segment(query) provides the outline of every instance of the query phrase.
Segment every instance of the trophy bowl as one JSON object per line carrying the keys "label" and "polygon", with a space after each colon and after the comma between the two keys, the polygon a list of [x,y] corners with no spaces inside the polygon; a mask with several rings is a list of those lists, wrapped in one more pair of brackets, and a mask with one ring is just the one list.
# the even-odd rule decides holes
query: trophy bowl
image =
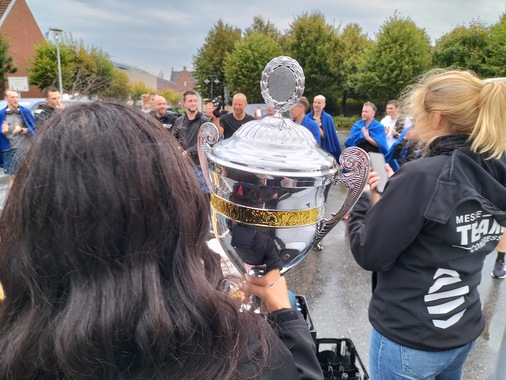
{"label": "trophy bowl", "polygon": [[[276,57],[265,66],[260,83],[265,102],[277,111],[276,115],[249,122],[240,127],[231,138],[220,140],[218,128],[212,123],[204,123],[199,130],[198,143],[199,160],[210,191],[211,214],[214,233],[224,252],[239,272],[258,277],[273,269],[280,269],[282,275],[299,263],[324,236],[339,222],[358,199],[367,182],[369,170],[369,158],[366,152],[359,148],[349,148],[343,151],[338,164],[332,155],[320,148],[309,130],[287,118],[282,117],[281,113],[290,109],[301,98],[304,88],[304,75],[298,63],[292,57]],[[343,184],[348,190],[344,203],[329,219],[325,218],[327,196],[332,184]]]}

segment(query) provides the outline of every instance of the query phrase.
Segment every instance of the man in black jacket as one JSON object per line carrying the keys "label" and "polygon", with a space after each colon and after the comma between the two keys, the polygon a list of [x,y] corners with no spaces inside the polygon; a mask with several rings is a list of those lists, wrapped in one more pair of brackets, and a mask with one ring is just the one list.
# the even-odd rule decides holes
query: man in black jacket
{"label": "man in black jacket", "polygon": [[198,111],[198,98],[196,92],[189,90],[183,94],[183,106],[185,109],[185,114],[176,119],[173,130],[173,133],[186,151],[190,155],[197,167],[195,172],[196,174],[202,189],[205,193],[209,192],[206,185],[199,162],[197,147],[197,137],[200,126],[208,121],[206,115]]}
{"label": "man in black jacket", "polygon": [[61,110],[64,106],[61,100],[61,95],[57,89],[52,86],[50,86],[43,89],[42,93],[45,98],[46,104],[41,106],[34,112],[35,128],[37,128],[46,120],[52,115],[55,110]]}
{"label": "man in black jacket", "polygon": [[166,99],[162,96],[156,95],[154,99],[152,104],[153,110],[148,113],[162,123],[165,128],[170,129],[172,128],[177,117],[171,114],[167,110],[167,104]]}

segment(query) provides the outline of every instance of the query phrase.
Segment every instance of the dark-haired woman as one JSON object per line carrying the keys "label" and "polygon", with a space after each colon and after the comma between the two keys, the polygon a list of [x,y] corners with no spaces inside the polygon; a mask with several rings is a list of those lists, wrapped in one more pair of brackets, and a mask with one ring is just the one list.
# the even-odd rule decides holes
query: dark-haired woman
{"label": "dark-haired woman", "polygon": [[223,290],[225,282],[218,257],[207,248],[208,205],[197,183],[189,160],[176,141],[153,119],[127,105],[97,102],[75,105],[54,116],[32,141],[0,218],[0,278],[7,297],[0,307],[0,379],[271,379],[322,378],[307,325],[298,312],[290,309],[285,280],[275,270],[264,278],[245,284],[244,291],[263,297],[272,326],[255,314],[237,311],[237,303]]}

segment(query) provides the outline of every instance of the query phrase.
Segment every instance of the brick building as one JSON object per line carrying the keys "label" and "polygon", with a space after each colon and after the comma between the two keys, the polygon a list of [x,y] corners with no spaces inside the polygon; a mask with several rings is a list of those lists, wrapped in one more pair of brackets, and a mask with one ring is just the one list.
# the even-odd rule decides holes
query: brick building
{"label": "brick building", "polygon": [[[168,79],[163,78],[161,73],[158,77],[143,70],[133,66],[117,62],[113,62],[114,66],[126,74],[130,83],[139,82],[144,83],[147,87],[157,91],[161,91],[167,89],[169,89],[181,95],[188,90],[194,90],[195,80],[191,74],[187,69],[185,65],[182,71],[175,71],[171,68],[170,78]],[[181,106],[181,104],[170,104],[173,106]],[[199,97],[199,104],[201,104],[200,95]]]}
{"label": "brick building", "polygon": [[195,80],[185,66],[182,71],[175,71],[172,67],[169,79],[166,79],[161,76],[156,76],[136,67],[118,62],[113,62],[116,68],[124,72],[131,83],[136,82],[142,82],[148,87],[158,91],[169,89],[174,91],[177,93],[182,94],[187,90],[193,90],[194,88]]}
{"label": "brick building", "polygon": [[[44,37],[37,24],[25,0],[0,0],[0,30],[5,33],[10,42],[9,54],[13,57],[13,64],[17,69],[16,73],[12,74],[6,74],[5,89],[7,86],[7,77],[14,77],[20,78],[29,76],[26,69],[35,52],[34,45],[44,42]],[[21,97],[41,97],[40,90],[35,86],[30,86],[27,92],[21,92]]]}
{"label": "brick building", "polygon": [[187,69],[186,66],[183,66],[183,71],[174,71],[173,67],[171,70],[170,80],[175,86],[175,91],[181,94],[188,90],[194,90],[195,80],[191,74]]}

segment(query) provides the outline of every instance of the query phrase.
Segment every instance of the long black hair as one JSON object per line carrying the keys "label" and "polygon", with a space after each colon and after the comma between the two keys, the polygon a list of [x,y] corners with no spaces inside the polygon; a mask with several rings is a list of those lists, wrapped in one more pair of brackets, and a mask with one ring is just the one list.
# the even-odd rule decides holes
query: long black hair
{"label": "long black hair", "polygon": [[[241,363],[247,360],[250,374],[256,375],[267,362],[270,332],[256,316],[238,312],[236,306],[220,288],[223,280],[219,258],[207,248],[206,239],[209,222],[209,206],[196,180],[190,160],[175,139],[151,117],[125,104],[110,102],[96,102],[71,106],[51,118],[31,141],[0,219],[0,278],[7,297],[0,307],[0,379],[141,379],[162,378],[185,379],[218,379],[241,378]],[[257,339],[255,353],[247,343],[253,330]]]}

